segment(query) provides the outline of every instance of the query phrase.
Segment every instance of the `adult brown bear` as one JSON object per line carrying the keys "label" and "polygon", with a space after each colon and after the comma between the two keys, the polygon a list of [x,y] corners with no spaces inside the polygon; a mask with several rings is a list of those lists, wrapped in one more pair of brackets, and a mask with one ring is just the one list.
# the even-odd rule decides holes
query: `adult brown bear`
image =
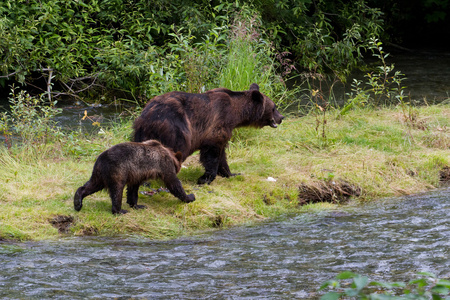
{"label": "adult brown bear", "polygon": [[78,188],[74,196],[74,207],[78,212],[82,207],[82,202],[85,197],[103,189],[108,189],[112,203],[112,214],[126,213],[126,210],[121,209],[122,205],[123,188],[127,185],[127,203],[133,208],[146,208],[142,205],[137,205],[138,199],[138,190],[140,185],[148,179],[162,179],[169,191],[175,196],[184,202],[188,203],[196,200],[193,194],[186,195],[186,194],[176,174],[180,171],[182,155],[180,152],[174,153],[159,142],[154,140],[148,140],[141,143],[129,142],[118,144],[101,153],[95,162],[90,180],[82,186]]}
{"label": "adult brown bear", "polygon": [[284,117],[279,113],[273,101],[259,91],[259,86],[253,82],[248,91],[233,91],[223,88],[214,89],[201,94],[196,94],[181,92],[170,92],[151,99],[144,108],[142,114],[134,121],[134,141],[138,142],[150,139],[158,140],[165,146],[182,153],[183,161],[196,150],[200,150],[200,160],[206,171],[198,180],[199,184],[210,183],[214,180],[217,174],[223,177],[229,177],[234,175],[230,171],[226,158],[225,149],[232,135],[232,130],[237,127],[248,126],[259,127],[270,126],[276,128],[281,122]]}

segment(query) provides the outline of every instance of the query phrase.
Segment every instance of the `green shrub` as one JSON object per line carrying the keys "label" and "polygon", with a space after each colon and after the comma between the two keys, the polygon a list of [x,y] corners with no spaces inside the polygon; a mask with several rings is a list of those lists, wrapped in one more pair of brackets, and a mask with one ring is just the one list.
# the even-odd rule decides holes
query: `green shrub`
{"label": "green shrub", "polygon": [[57,101],[48,101],[45,94],[38,97],[30,96],[30,94],[22,90],[18,91],[13,85],[9,99],[11,112],[9,113],[3,113],[0,123],[0,128],[5,135],[11,135],[12,132],[21,137],[21,142],[26,144],[39,143],[45,143],[61,134],[60,130],[53,118],[61,112],[61,109],[55,107]]}
{"label": "green shrub", "polygon": [[[243,89],[229,77],[238,74],[236,81],[250,81],[259,82],[263,89],[278,98],[281,104],[289,100],[294,94],[287,95],[275,73],[283,73],[283,62],[277,62],[276,57],[284,56],[294,60],[305,71],[324,75],[333,74],[344,80],[352,68],[360,62],[362,50],[368,48],[369,37],[378,37],[382,29],[381,12],[375,8],[370,8],[364,0],[349,3],[337,1],[253,1],[249,3],[231,0],[189,2],[178,0],[135,1],[113,0],[98,1],[60,0],[5,0],[0,7],[0,30],[2,34],[0,41],[0,84],[5,88],[6,80],[14,79],[21,83],[31,83],[45,91],[45,83],[33,81],[40,74],[49,79],[53,78],[59,89],[51,92],[53,96],[66,95],[92,99],[104,94],[141,103],[153,95],[172,90],[201,91],[222,84],[234,89]],[[245,28],[242,38],[233,39],[233,29]],[[237,57],[251,64],[239,71],[234,68],[240,62]],[[258,36],[246,35],[257,31]],[[251,25],[241,27],[239,22]],[[218,79],[224,71],[224,79]],[[258,57],[246,56],[252,53]],[[250,46],[244,43],[250,40]]]}

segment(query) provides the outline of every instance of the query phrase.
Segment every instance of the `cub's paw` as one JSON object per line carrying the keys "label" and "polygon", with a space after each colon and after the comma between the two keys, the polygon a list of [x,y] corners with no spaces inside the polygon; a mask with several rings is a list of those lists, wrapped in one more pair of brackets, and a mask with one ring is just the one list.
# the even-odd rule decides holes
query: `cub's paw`
{"label": "cub's paw", "polygon": [[185,203],[189,203],[195,201],[195,196],[194,194],[190,194],[188,195],[187,195],[185,200],[184,201]]}
{"label": "cub's paw", "polygon": [[81,196],[78,191],[77,191],[75,195],[74,196],[74,208],[76,211],[80,211],[82,207],[82,200]]}

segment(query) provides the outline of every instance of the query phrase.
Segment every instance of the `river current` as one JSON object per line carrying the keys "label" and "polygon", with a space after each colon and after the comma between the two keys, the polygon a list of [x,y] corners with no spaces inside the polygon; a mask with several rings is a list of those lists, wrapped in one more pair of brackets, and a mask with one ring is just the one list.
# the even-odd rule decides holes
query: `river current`
{"label": "river current", "polygon": [[155,241],[133,237],[112,238],[98,237],[63,238],[50,241],[0,244],[0,299],[137,299],[318,299],[317,289],[323,282],[332,278],[340,272],[348,270],[368,276],[371,280],[388,281],[408,281],[421,271],[431,272],[442,278],[450,279],[450,187],[429,193],[390,199],[383,199],[372,203],[343,206],[331,211],[306,213],[253,226],[238,227],[171,241]]}

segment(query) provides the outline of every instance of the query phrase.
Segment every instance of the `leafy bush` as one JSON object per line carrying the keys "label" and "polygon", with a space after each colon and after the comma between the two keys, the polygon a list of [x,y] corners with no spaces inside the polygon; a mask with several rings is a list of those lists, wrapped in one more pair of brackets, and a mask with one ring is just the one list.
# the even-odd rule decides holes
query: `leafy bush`
{"label": "leafy bush", "polygon": [[[295,60],[301,68],[310,72],[336,74],[343,79],[361,58],[361,50],[367,48],[369,38],[381,34],[381,11],[368,7],[365,0],[348,3],[344,1],[297,1],[289,0],[277,1],[257,0],[245,5],[240,1],[228,0],[187,2],[183,0],[130,1],[120,0],[91,1],[73,0],[5,0],[0,8],[0,28],[2,35],[0,42],[0,85],[5,85],[7,79],[14,79],[23,83],[30,83],[39,75],[44,75],[45,83],[41,80],[32,84],[43,87],[42,93],[53,75],[59,91],[52,91],[53,96],[66,94],[94,98],[100,93],[113,93],[125,99],[141,102],[140,97],[146,98],[172,90],[199,91],[220,85],[219,75],[224,72],[233,77],[232,57],[247,55],[245,44],[249,36],[232,40],[239,21],[257,25],[259,37],[251,37],[250,52],[259,56],[254,62],[258,72],[239,73],[252,78],[246,81],[267,81],[267,86],[278,85],[277,79],[264,73],[282,72],[280,64],[274,59],[277,55],[289,53],[289,58]],[[240,12],[245,12],[245,18],[239,18]],[[253,57],[243,57],[251,62]],[[247,33],[254,30],[250,26]]]}
{"label": "leafy bush", "polygon": [[373,106],[399,104],[405,112],[408,108],[408,103],[404,100],[408,97],[404,93],[405,88],[401,83],[406,79],[400,71],[394,71],[395,67],[394,64],[388,65],[385,60],[389,54],[384,52],[382,46],[382,42],[375,38],[369,40],[369,49],[373,51],[373,56],[377,58],[381,65],[375,67],[375,70],[365,75],[366,81],[354,79],[351,85],[351,92],[346,95],[350,97],[347,102],[340,111],[339,115],[344,115],[353,107],[367,105]]}
{"label": "leafy bush", "polygon": [[61,109],[55,107],[57,101],[48,101],[43,93],[40,97],[35,97],[31,96],[26,92],[22,90],[18,92],[16,88],[12,87],[11,95],[9,100],[11,109],[10,113],[4,112],[0,121],[0,129],[4,135],[11,135],[12,132],[21,137],[23,143],[29,144],[46,142],[60,134],[60,131],[53,119],[57,114],[61,113]]}
{"label": "leafy bush", "polygon": [[[57,0],[39,1],[35,0],[27,1],[6,0],[0,8],[0,27],[3,33],[0,43],[1,71],[4,79],[14,77],[20,82],[29,82],[34,72],[44,73],[51,69],[67,94],[74,95],[89,90],[101,89],[106,90],[111,88],[130,93],[135,96],[144,91],[143,87],[156,77],[156,82],[167,82],[171,79],[169,74],[177,71],[170,62],[176,58],[166,57],[166,47],[175,26],[185,24],[199,36],[209,31],[210,5],[195,4],[187,7],[183,1],[169,1],[165,0],[153,1],[150,6],[148,1],[131,1],[115,0],[99,1]],[[165,69],[174,69],[169,72],[161,71],[161,65]]]}

